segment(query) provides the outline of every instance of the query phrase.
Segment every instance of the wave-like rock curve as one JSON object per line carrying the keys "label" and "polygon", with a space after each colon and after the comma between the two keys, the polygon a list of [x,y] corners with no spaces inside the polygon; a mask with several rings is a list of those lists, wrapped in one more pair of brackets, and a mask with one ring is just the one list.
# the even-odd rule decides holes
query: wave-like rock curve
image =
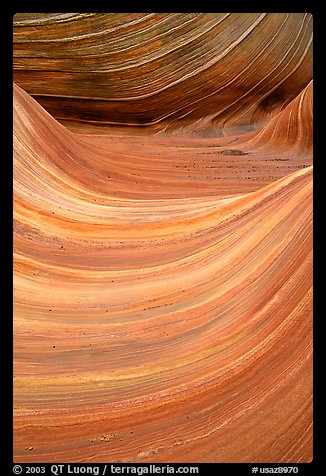
{"label": "wave-like rock curve", "polygon": [[[163,59],[187,44],[187,27],[192,46],[209,37],[208,52],[214,43],[212,32],[227,36],[223,28],[239,36],[239,50],[248,54],[245,32],[252,26],[251,39],[262,37],[262,25],[266,34],[256,53],[266,65],[268,52],[292,30],[288,51],[300,52],[306,75],[292,85],[295,96],[286,93],[281,107],[274,107],[261,117],[258,106],[264,94],[260,91],[253,116],[254,130],[238,133],[239,121],[215,124],[224,134],[205,138],[205,127],[212,128],[211,113],[204,108],[195,113],[202,117],[201,127],[196,116],[172,124],[176,134],[170,135],[168,122],[160,121],[160,135],[151,126],[145,135],[115,128],[95,134],[93,129],[68,130],[19,86],[14,85],[14,448],[15,462],[306,462],[312,459],[312,83],[309,73],[309,15],[146,15],[114,16],[109,29],[103,14],[15,17],[18,38],[32,57],[34,42],[41,43],[37,71],[50,67],[46,59],[54,42],[67,40],[60,25],[73,24],[76,30],[68,43],[82,54],[99,56],[93,40],[131,55],[129,60],[119,56],[125,70],[140,67],[142,49],[153,43],[152,35],[174,35],[173,30],[185,32],[159,59],[155,44],[144,60],[168,68],[167,78],[160,71],[152,79],[171,82],[175,67]],[[46,87],[55,91],[54,112],[61,107],[61,95],[70,96],[72,90],[50,77]],[[77,65],[61,51],[56,61],[65,76],[73,68],[86,70],[90,65],[82,61]],[[234,70],[233,49],[224,44],[215,46],[223,56],[226,76]],[[136,94],[116,83],[114,109],[101,109],[101,121],[116,114],[119,94]],[[30,77],[37,98],[37,74],[22,61],[18,84]],[[103,52],[103,68],[119,71],[122,67],[113,53]],[[190,71],[199,52],[189,50]],[[280,62],[278,73],[286,81],[286,64]],[[40,39],[40,27],[47,27],[47,43]],[[135,32],[135,44],[128,44],[128,30]],[[82,75],[78,94],[88,87]],[[241,97],[237,103],[240,111],[248,111]],[[170,29],[156,31],[154,20]],[[103,26],[96,33],[91,21]],[[213,64],[218,51],[210,51]]]}
{"label": "wave-like rock curve", "polygon": [[260,126],[297,96],[312,78],[312,16],[308,14],[268,13],[213,14],[190,13],[156,14],[71,14],[52,16],[29,14],[16,14],[14,24],[14,81],[39,101],[54,117],[63,121],[79,121],[97,124],[147,126],[152,125],[152,129],[179,134],[190,127],[190,132],[213,136],[227,134],[230,129],[254,129]]}

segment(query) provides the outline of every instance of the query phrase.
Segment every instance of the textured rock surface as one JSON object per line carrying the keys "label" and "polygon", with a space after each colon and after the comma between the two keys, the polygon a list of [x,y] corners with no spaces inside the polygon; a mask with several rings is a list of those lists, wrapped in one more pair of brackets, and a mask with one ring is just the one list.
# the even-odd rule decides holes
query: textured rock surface
{"label": "textured rock surface", "polygon": [[106,461],[145,462],[303,462],[312,460],[312,136],[311,15],[283,14],[57,14],[23,14],[15,16],[14,42],[14,264],[14,461],[53,462]]}
{"label": "textured rock surface", "polygon": [[311,79],[312,69],[312,18],[310,14],[242,14],[187,14],[70,14],[54,16],[23,14],[15,16],[14,43],[14,81],[32,95],[56,118],[115,124],[152,125],[155,129],[182,132],[191,125],[191,130],[216,135],[220,130],[243,126],[249,128],[264,122],[297,96]]}

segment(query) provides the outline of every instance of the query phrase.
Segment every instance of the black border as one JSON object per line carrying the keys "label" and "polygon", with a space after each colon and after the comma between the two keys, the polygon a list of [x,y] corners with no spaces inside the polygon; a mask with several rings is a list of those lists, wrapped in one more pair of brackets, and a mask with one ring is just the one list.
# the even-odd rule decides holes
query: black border
{"label": "black border", "polygon": [[[277,463],[184,463],[176,464],[166,463],[170,466],[198,466],[200,475],[213,472],[223,475],[230,474],[252,474],[252,467],[264,468],[294,466],[299,468],[298,474],[322,474],[323,453],[322,440],[322,401],[326,401],[322,396],[322,331],[321,294],[323,282],[321,281],[322,267],[320,254],[322,249],[321,233],[322,225],[321,214],[323,199],[321,187],[323,179],[322,166],[326,158],[322,153],[321,134],[322,122],[318,120],[322,113],[321,95],[323,75],[321,71],[324,60],[318,57],[321,46],[325,41],[322,37],[323,19],[320,3],[310,1],[302,5],[297,2],[273,2],[253,5],[248,2],[220,2],[204,6],[201,1],[192,6],[188,3],[171,6],[137,2],[138,4],[122,2],[110,4],[94,1],[87,5],[75,1],[65,3],[65,8],[36,1],[29,5],[15,1],[9,6],[1,5],[0,21],[1,68],[0,84],[2,118],[0,130],[3,138],[1,142],[2,155],[0,176],[3,183],[0,191],[6,192],[1,201],[1,221],[2,235],[1,239],[3,256],[1,287],[2,293],[2,328],[0,349],[4,351],[0,361],[3,367],[1,371],[2,395],[0,424],[2,429],[0,451],[0,474],[5,476],[13,474],[13,331],[12,316],[13,294],[13,244],[12,240],[13,198],[12,152],[13,148],[12,111],[13,94],[12,90],[13,72],[13,17],[16,12],[101,12],[105,11],[120,12],[182,12],[243,11],[245,6],[247,12],[282,12],[286,11],[299,12],[309,12],[313,15],[314,41],[314,195],[314,299],[313,303],[314,315],[314,367],[313,371],[314,385],[314,455],[312,463],[287,464]],[[31,466],[41,466],[46,468],[45,474],[52,474],[50,470],[51,464],[20,464],[24,468]],[[149,464],[123,464],[123,466],[149,466]],[[88,464],[102,468],[104,464]],[[84,465],[70,463],[76,468]],[[161,463],[155,466],[166,466]]]}

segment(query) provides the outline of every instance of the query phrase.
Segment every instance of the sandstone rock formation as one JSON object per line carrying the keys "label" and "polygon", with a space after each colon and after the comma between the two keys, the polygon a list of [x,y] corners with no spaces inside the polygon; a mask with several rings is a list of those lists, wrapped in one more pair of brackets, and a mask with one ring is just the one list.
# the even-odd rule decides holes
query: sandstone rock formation
{"label": "sandstone rock formation", "polygon": [[309,14],[19,14],[14,17],[14,299],[14,454],[16,462],[306,462],[312,459],[312,54],[312,19]]}

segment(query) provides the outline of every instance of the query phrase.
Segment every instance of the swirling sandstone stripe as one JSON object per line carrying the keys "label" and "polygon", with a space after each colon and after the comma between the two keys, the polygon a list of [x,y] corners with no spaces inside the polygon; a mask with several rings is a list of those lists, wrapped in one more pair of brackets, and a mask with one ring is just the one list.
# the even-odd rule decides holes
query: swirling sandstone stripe
{"label": "swirling sandstone stripe", "polygon": [[[299,170],[255,191],[226,198],[212,196],[146,201],[138,191],[138,200],[96,190],[97,182],[77,182],[78,174],[70,171],[69,160],[76,152],[72,146],[81,144],[76,137],[57,124],[21,91],[17,90],[15,121],[16,164],[15,175],[15,449],[16,461],[194,461],[305,461],[310,459],[311,388],[311,168]],[[57,148],[51,137],[59,138],[66,150],[58,165],[49,153]],[[26,453],[25,447],[33,447],[35,451]]]}
{"label": "swirling sandstone stripe", "polygon": [[[311,16],[307,14],[21,14],[15,16],[15,78],[22,87],[14,85],[14,456],[15,462],[306,462],[312,460],[312,148]],[[28,93],[32,93],[57,119],[44,110]]]}
{"label": "swirling sandstone stripe", "polygon": [[[31,19],[23,14],[15,15],[14,30],[14,81],[39,100],[42,105],[60,120],[91,121],[95,123],[140,125],[156,124],[158,129],[180,132],[180,121],[185,117],[184,126],[199,120],[198,132],[215,134],[226,125],[234,127],[256,127],[281,109],[303,89],[311,79],[312,17],[308,14],[186,14],[105,14],[81,17],[77,15],[65,20],[40,16],[33,20],[31,29]],[[213,125],[202,127],[201,120],[210,116]]]}

